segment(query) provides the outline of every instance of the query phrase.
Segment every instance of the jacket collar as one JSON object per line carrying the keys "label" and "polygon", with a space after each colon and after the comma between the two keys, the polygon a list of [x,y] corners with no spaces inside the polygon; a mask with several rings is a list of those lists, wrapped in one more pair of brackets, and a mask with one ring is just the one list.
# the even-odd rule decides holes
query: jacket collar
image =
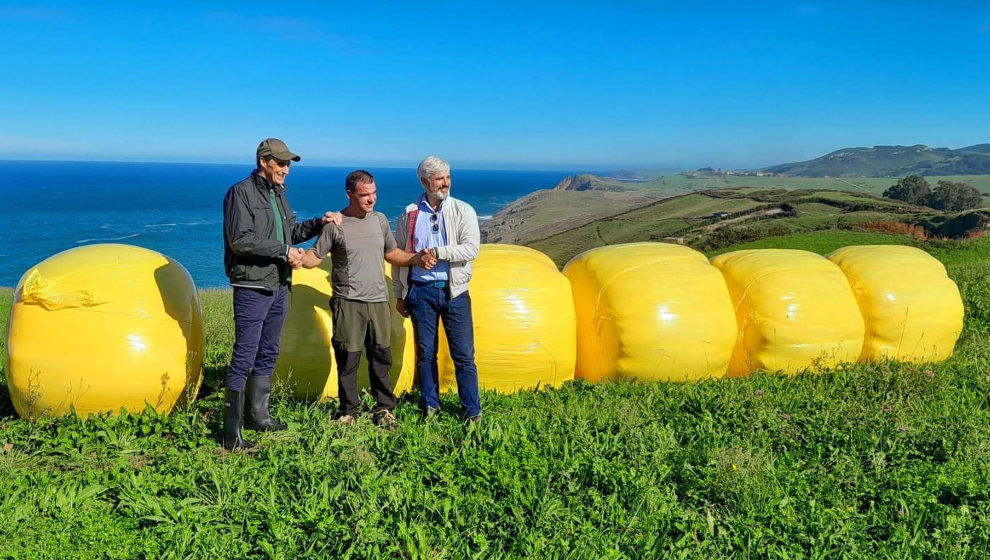
{"label": "jacket collar", "polygon": [[265,193],[269,190],[274,190],[278,194],[283,193],[286,189],[285,185],[274,185],[265,177],[258,173],[257,168],[252,172],[251,176],[254,183],[259,190]]}

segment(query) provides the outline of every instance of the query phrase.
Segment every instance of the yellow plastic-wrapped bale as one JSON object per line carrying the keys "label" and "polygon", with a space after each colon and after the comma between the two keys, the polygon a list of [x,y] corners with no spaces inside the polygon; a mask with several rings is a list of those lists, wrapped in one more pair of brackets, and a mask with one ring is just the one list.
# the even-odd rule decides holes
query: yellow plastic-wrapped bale
{"label": "yellow plastic-wrapped bale", "polygon": [[729,376],[743,376],[758,369],[794,374],[806,369],[831,367],[843,362],[854,362],[858,359],[864,339],[864,324],[853,293],[840,269],[822,256],[802,250],[766,249],[737,251],[714,257],[711,262],[724,274],[736,311],[739,333],[729,370]]}
{"label": "yellow plastic-wrapped bale", "polygon": [[[474,326],[476,358],[480,387],[506,393],[537,387],[557,387],[574,378],[575,356],[575,318],[570,284],[550,258],[537,250],[521,246],[498,244],[483,244],[473,265],[474,269],[469,291],[471,297]],[[440,391],[456,390],[456,377],[446,337],[441,326],[438,356]]]}
{"label": "yellow plastic-wrapped bale", "polygon": [[948,277],[941,262],[919,249],[905,246],[853,246],[837,250],[826,256],[844,272],[857,299],[866,327],[866,335],[861,358],[862,362],[892,359],[915,362],[940,361],[949,357],[962,330],[964,311],[957,285]]}
{"label": "yellow plastic-wrapped bale", "polygon": [[151,250],[122,244],[102,244],[79,247],[54,255],[32,268],[22,277],[14,293],[7,339],[7,378],[14,407],[20,416],[34,420],[41,415],[65,415],[73,408],[82,418],[93,412],[143,411],[149,404],[162,413],[195,397],[202,377],[203,321],[197,290],[187,271],[177,262]]}
{"label": "yellow plastic-wrapped bale", "polygon": [[[328,308],[331,295],[330,274],[333,259],[326,257],[318,268],[293,270],[289,308],[282,334],[280,350],[274,373],[276,386],[288,389],[295,398],[310,401],[323,401],[337,398],[337,372],[331,344],[332,332],[332,319]],[[397,396],[411,389],[415,363],[411,321],[401,317],[394,309],[395,302],[390,279],[387,279],[392,320],[391,333],[392,365],[390,372],[394,392]],[[358,372],[359,388],[369,387],[367,369],[367,356],[363,353]],[[391,268],[386,265],[386,276]]]}
{"label": "yellow plastic-wrapped bale", "polygon": [[564,269],[564,273],[571,281],[578,324],[578,352],[576,376],[591,381],[629,378],[644,381],[691,381],[725,376],[737,333],[734,313],[724,279],[703,254],[683,246],[658,243],[632,243],[591,249],[573,258]]}

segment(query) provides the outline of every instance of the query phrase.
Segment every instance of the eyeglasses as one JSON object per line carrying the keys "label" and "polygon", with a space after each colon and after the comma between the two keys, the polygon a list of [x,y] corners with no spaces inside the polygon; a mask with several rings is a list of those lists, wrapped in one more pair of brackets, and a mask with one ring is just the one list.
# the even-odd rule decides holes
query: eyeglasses
{"label": "eyeglasses", "polygon": [[438,214],[431,214],[432,230],[435,233],[439,232],[438,218]]}

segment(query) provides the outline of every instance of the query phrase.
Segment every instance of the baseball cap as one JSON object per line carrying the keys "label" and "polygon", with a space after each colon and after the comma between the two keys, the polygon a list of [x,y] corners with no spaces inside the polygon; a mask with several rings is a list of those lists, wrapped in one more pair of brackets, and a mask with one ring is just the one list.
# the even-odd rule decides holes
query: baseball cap
{"label": "baseball cap", "polygon": [[291,152],[283,141],[275,138],[267,138],[260,143],[257,149],[256,157],[272,156],[276,159],[283,161],[295,161],[297,162],[301,160],[301,157]]}

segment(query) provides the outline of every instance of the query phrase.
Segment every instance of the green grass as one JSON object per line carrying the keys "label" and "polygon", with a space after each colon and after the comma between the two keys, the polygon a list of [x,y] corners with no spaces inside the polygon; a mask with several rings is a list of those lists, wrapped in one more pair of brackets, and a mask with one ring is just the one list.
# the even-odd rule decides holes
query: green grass
{"label": "green grass", "polygon": [[[329,422],[330,406],[275,400],[275,413],[292,424],[289,432],[259,437],[256,453],[225,453],[216,443],[221,397],[218,392],[232,337],[229,291],[203,291],[207,331],[207,377],[200,400],[164,418],[149,412],[118,417],[44,419],[34,424],[9,416],[0,419],[0,558],[778,558],[985,558],[990,551],[990,282],[990,240],[922,245],[943,261],[961,289],[967,312],[965,329],[954,356],[944,363],[921,366],[894,363],[854,365],[787,378],[761,372],[746,378],[689,384],[569,383],[563,389],[505,395],[483,392],[485,421],[468,427],[449,414],[431,422],[419,422],[414,395],[403,398],[397,410],[401,428],[385,433],[364,420],[351,428]],[[838,231],[778,237],[746,246],[803,248],[823,253],[848,244],[896,241],[881,236]],[[0,289],[1,321],[7,321],[11,291]],[[456,396],[444,396],[447,413],[456,412]]]}
{"label": "green grass", "polygon": [[713,256],[731,251],[749,249],[802,249],[823,255],[840,248],[853,245],[907,245],[918,246],[917,242],[908,236],[843,230],[828,230],[796,233],[758,240],[712,251],[708,256]]}

